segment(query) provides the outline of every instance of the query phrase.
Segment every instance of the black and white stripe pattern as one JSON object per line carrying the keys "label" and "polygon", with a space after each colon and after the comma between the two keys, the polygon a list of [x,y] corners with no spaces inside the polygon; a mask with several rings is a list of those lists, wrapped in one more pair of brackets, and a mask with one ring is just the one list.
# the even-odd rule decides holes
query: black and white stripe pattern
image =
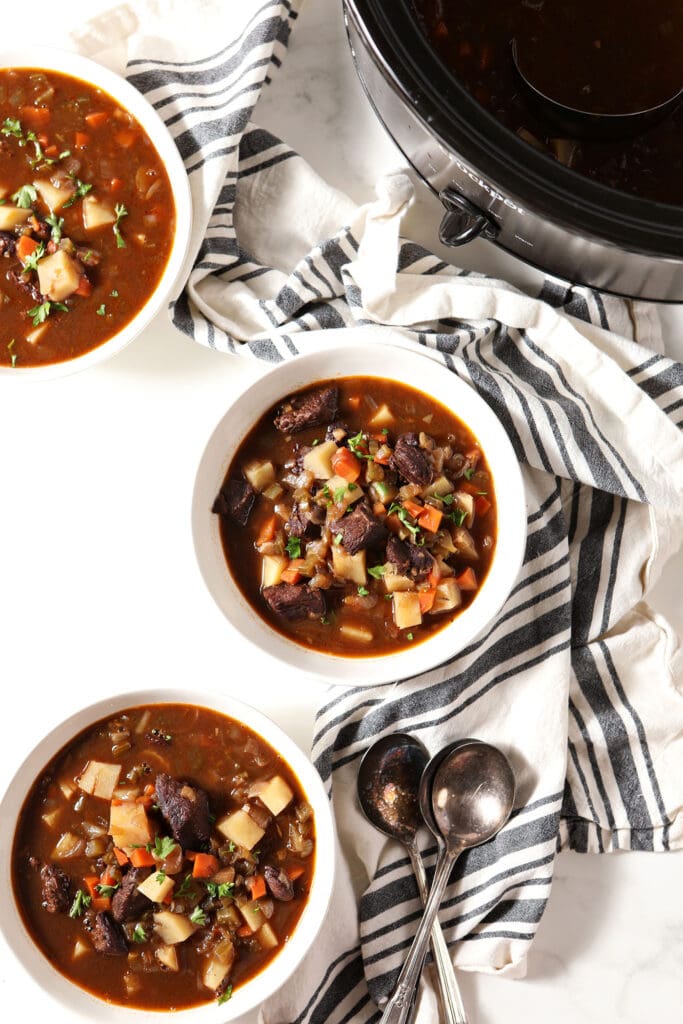
{"label": "black and white stripe pattern", "polygon": [[[440,917],[457,963],[473,969],[520,972],[547,900],[557,850],[668,849],[683,846],[683,828],[674,815],[683,802],[682,714],[670,679],[666,627],[639,602],[659,562],[675,543],[682,482],[683,368],[661,355],[606,333],[630,320],[625,302],[546,280],[535,308],[567,344],[552,344],[531,322],[495,315],[496,310],[516,307],[512,288],[454,269],[408,241],[384,257],[426,284],[441,280],[463,298],[454,316],[392,322],[396,343],[416,346],[471,384],[498,413],[523,465],[529,512],[525,562],[514,590],[488,632],[450,662],[416,679],[382,687],[331,690],[321,699],[312,754],[334,804],[345,860],[329,923],[297,982],[262,1010],[264,1021],[294,1024],[360,1024],[378,1019],[377,1005],[397,976],[420,914],[416,890],[405,855],[367,828],[353,799],[358,759],[372,740],[395,729],[414,731],[432,751],[452,737],[474,735],[494,740],[510,754],[521,782],[519,806],[497,840],[461,858]],[[187,286],[170,311],[175,326],[206,346],[273,362],[295,356],[323,331],[350,329],[382,333],[382,318],[364,306],[357,265],[369,214],[327,190],[294,152],[249,121],[259,93],[283,55],[298,3],[243,0],[240,31],[204,59],[186,63],[143,55],[129,65],[129,75],[168,123],[190,174],[197,215],[193,266]],[[296,204],[320,206],[320,235],[306,244],[294,231],[292,259],[285,268],[264,256],[268,239],[254,234],[256,221],[265,221],[279,244],[292,226]],[[367,869],[367,885],[349,878],[347,863]],[[262,208],[272,194],[288,200],[288,220],[283,220],[277,200]],[[426,847],[426,864],[433,870],[435,848]],[[638,431],[618,430],[629,415]]]}

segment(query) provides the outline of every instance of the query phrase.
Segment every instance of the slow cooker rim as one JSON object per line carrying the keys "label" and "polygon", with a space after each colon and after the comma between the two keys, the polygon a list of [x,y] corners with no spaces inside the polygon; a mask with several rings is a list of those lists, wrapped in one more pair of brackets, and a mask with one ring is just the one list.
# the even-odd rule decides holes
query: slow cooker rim
{"label": "slow cooker rim", "polygon": [[382,0],[344,0],[380,61],[383,74],[410,104],[411,111],[448,150],[463,157],[473,168],[531,209],[550,217],[555,223],[630,251],[677,260],[683,251],[683,207],[664,204],[612,189],[568,168],[525,143],[481,106],[458,81],[432,49],[409,6],[410,0],[394,0],[390,16]]}

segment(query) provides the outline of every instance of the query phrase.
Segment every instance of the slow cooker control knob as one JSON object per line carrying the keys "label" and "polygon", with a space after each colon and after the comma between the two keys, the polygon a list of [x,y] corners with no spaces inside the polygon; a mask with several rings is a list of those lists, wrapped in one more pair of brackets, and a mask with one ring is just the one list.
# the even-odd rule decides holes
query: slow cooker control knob
{"label": "slow cooker control knob", "polygon": [[439,197],[446,210],[439,228],[439,236],[441,243],[450,246],[460,246],[480,237],[493,241],[499,233],[499,226],[474,204],[451,187],[447,187],[440,192]]}

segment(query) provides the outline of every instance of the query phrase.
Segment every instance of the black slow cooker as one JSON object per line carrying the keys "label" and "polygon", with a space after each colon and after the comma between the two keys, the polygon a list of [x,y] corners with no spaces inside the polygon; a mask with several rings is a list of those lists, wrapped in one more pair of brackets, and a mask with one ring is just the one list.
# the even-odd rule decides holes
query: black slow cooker
{"label": "black slow cooker", "polygon": [[413,167],[439,196],[446,210],[439,235],[444,243],[457,246],[479,236],[490,240],[506,251],[557,277],[627,296],[673,302],[683,302],[683,207],[666,205],[619,192],[580,175],[533,148],[502,125],[475,100],[440,61],[419,26],[408,0],[344,0],[347,30],[358,74],[377,115]]}

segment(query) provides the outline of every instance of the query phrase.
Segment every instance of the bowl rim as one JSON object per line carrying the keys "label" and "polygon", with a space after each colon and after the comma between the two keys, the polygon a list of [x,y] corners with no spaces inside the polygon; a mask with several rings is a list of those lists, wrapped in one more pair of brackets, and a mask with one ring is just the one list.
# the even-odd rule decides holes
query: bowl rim
{"label": "bowl rim", "polygon": [[[347,330],[342,344],[315,344],[302,355],[276,364],[231,403],[212,432],[199,461],[192,498],[191,518],[194,547],[200,574],[231,629],[276,660],[328,683],[365,687],[386,683],[419,675],[450,660],[484,632],[506,600],[522,565],[526,536],[526,499],[518,460],[500,420],[478,392],[444,365],[436,350],[420,349],[394,331],[380,339],[376,328]],[[499,518],[496,549],[489,571],[475,602],[446,626],[414,646],[386,655],[348,657],[308,649],[277,632],[251,608],[226,568],[216,519],[208,509],[224,478],[233,455],[249,429],[264,412],[291,392],[326,379],[363,376],[394,380],[415,387],[415,380],[428,378],[437,392],[433,397],[451,409],[444,392],[452,392],[466,409],[474,407],[486,429],[472,428],[476,438],[489,437],[493,443],[482,443],[498,494],[506,493],[506,515]],[[452,409],[467,426],[469,418]]]}
{"label": "bowl rim", "polygon": [[147,98],[120,74],[90,58],[65,49],[38,45],[29,47],[0,46],[0,69],[17,68],[37,68],[46,72],[54,71],[74,77],[102,90],[134,116],[148,136],[168,174],[175,207],[175,231],[166,265],[157,285],[145,304],[129,322],[110,338],[95,348],[71,359],[32,367],[16,367],[0,366],[0,378],[33,382],[61,378],[99,364],[115,356],[140,335],[176,292],[180,281],[184,279],[189,257],[193,221],[192,198],[189,180],[182,158],[169,129]]}
{"label": "bowl rim", "polygon": [[314,810],[316,833],[315,864],[310,894],[298,923],[287,943],[266,967],[237,989],[229,1002],[219,1005],[215,1000],[194,1007],[172,1011],[185,1024],[224,1024],[256,1008],[285,984],[312,946],[327,914],[334,884],[336,842],[331,805],[322,780],[309,758],[278,724],[262,712],[238,698],[217,690],[151,687],[111,695],[80,709],[58,724],[35,745],[18,768],[0,801],[0,820],[7,824],[0,831],[0,931],[13,955],[36,984],[76,1016],[116,1024],[125,1013],[137,1024],[158,1024],[162,1011],[136,1008],[104,1000],[71,981],[51,964],[30,936],[18,911],[11,884],[11,859],[17,818],[30,787],[52,757],[80,732],[99,720],[126,708],[149,704],[172,703],[190,704],[216,711],[247,725],[275,749],[291,767]]}

